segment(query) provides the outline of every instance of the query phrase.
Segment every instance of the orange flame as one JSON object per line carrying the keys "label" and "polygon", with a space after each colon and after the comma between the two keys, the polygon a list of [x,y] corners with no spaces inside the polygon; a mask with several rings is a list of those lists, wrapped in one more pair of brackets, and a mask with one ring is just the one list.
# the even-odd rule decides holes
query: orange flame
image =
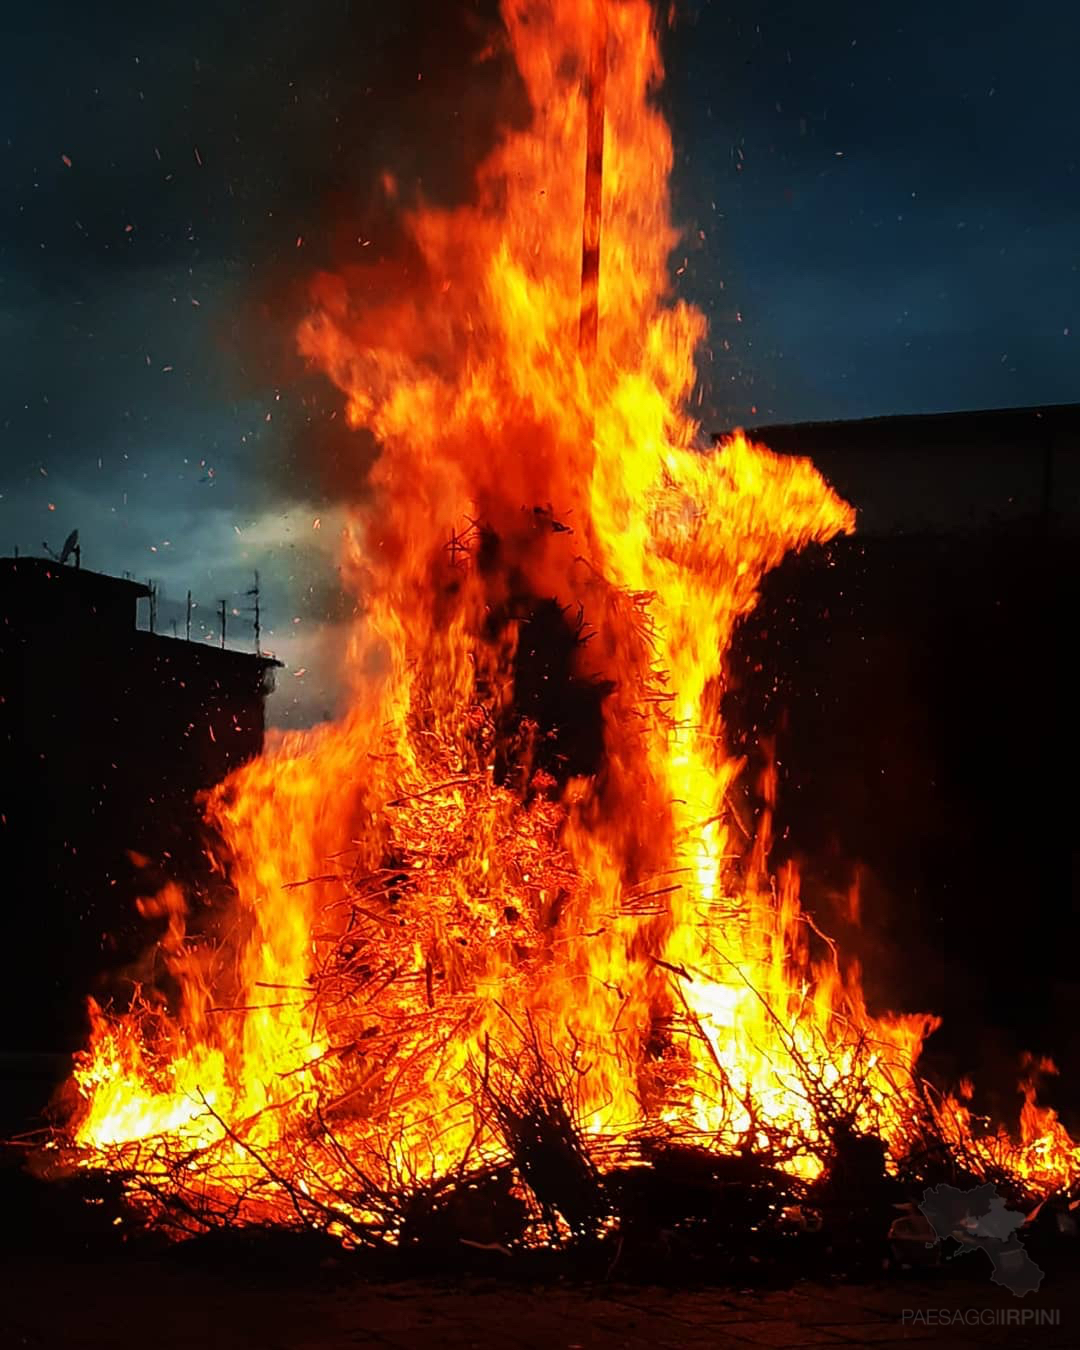
{"label": "orange flame", "polygon": [[[797,873],[767,874],[769,807],[748,844],[731,810],[741,765],[728,754],[720,700],[734,627],[754,606],[762,576],[788,552],[854,529],[854,514],[806,460],[779,457],[739,435],[705,453],[687,407],[705,320],[668,293],[670,132],[651,98],[662,72],[647,0],[606,0],[608,35],[598,342],[586,363],[578,346],[591,0],[505,1],[504,25],[534,112],[527,128],[508,132],[478,171],[474,203],[453,210],[417,209],[403,218],[413,257],[406,277],[359,270],[318,277],[299,347],[342,390],[352,426],[370,428],[381,446],[366,503],[353,514],[343,572],[363,607],[348,650],[352,708],[340,722],[282,737],[214,792],[208,816],[222,836],[236,900],[230,928],[212,942],[187,936],[178,891],[160,900],[171,921],[165,950],[180,999],[143,998],[127,1016],[95,1015],[93,1038],[75,1076],[85,1104],[76,1132],[93,1165],[148,1157],[155,1140],[181,1151],[206,1203],[227,1210],[238,1187],[268,1164],[276,1183],[244,1191],[239,1217],[342,1214],[349,1170],[384,1186],[445,1175],[500,1152],[486,1093],[542,1062],[557,1076],[587,1139],[626,1138],[644,1129],[677,1129],[721,1150],[768,1146],[791,1171],[813,1176],[829,1149],[822,1114],[877,1132],[900,1154],[917,1100],[913,1072],[932,1017],[871,1017],[854,968],[844,968],[801,911]],[[541,764],[537,729],[511,715],[528,606],[546,599],[586,619],[592,638],[574,648],[574,677],[602,709],[600,765],[558,782]],[[1060,1175],[1075,1169],[1075,1149],[1030,1099],[1016,1155]],[[975,1129],[957,1102],[939,1113],[958,1138]]]}

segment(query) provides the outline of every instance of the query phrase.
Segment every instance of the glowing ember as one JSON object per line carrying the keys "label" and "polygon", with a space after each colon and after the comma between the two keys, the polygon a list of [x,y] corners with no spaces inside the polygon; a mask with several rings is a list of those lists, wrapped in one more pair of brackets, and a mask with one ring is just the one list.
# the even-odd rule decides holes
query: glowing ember
{"label": "glowing ember", "polygon": [[[601,1170],[612,1148],[666,1132],[721,1152],[752,1148],[803,1177],[820,1172],[842,1127],[876,1132],[899,1159],[927,1119],[970,1158],[1054,1186],[1074,1173],[1078,1154],[1055,1117],[1027,1099],[1021,1143],[981,1133],[958,1101],[928,1102],[913,1073],[931,1017],[871,1017],[855,969],[845,969],[801,914],[796,873],[767,874],[769,810],[749,844],[735,827],[728,803],[741,766],[728,755],[719,701],[734,626],[754,605],[762,575],[790,551],[853,529],[854,515],[806,461],[778,457],[740,436],[706,454],[685,411],[704,319],[668,296],[670,132],[649,97],[662,72],[646,0],[603,1],[608,26],[598,324],[582,316],[582,231],[593,5],[590,0],[505,1],[505,27],[534,111],[528,129],[507,134],[478,172],[474,205],[406,216],[412,264],[387,287],[378,272],[319,277],[300,347],[343,391],[351,424],[370,428],[383,448],[349,537],[344,573],[364,607],[349,650],[352,709],[339,723],[282,737],[215,791],[208,814],[222,836],[236,907],[213,941],[186,935],[186,900],[172,887],[152,904],[165,917],[172,996],[148,995],[126,1016],[95,1015],[93,1039],[75,1074],[84,1107],[75,1129],[87,1164],[128,1170],[136,1198],[152,1210],[182,1201],[199,1218],[322,1224],[336,1233],[379,1218],[379,1196],[506,1159],[505,1113],[541,1099],[562,1101]],[[562,607],[574,682],[603,728],[595,763],[579,763],[519,714],[524,633],[544,602]]]}

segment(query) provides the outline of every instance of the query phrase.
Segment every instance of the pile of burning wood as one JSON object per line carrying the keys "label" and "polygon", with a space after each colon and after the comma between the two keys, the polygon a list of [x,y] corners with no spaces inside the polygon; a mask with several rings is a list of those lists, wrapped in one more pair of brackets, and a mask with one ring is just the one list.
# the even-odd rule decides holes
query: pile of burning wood
{"label": "pile of burning wood", "polygon": [[[410,266],[387,285],[384,269],[318,277],[299,346],[341,388],[350,425],[370,428],[382,446],[344,537],[342,574],[359,607],[344,676],[352,697],[339,721],[278,738],[212,794],[208,809],[232,903],[212,921],[174,884],[146,903],[166,974],[124,1008],[94,1012],[91,1041],[75,1072],[73,1117],[52,1156],[119,1180],[132,1213],[173,1234],[271,1227],[325,1233],[349,1247],[397,1260],[570,1261],[575,1270],[730,1272],[824,1251],[878,1260],[895,1210],[926,1184],[969,1176],[996,1181],[1018,1199],[1066,1193],[1080,1171],[1077,1148],[1030,1088],[1018,1137],[984,1126],[963,1096],[930,1093],[916,1067],[932,1016],[871,1012],[858,975],[802,908],[796,869],[768,869],[775,774],[764,776],[752,827],[738,808],[742,766],[730,752],[721,709],[731,637],[783,556],[853,529],[855,513],[805,460],[777,456],[739,435],[705,453],[689,412],[703,317],[668,295],[670,131],[651,97],[661,70],[652,10],[645,0],[553,0],[504,8],[505,34],[536,116],[508,131],[478,171],[474,204],[405,214]],[[586,161],[585,184],[565,166]]]}
{"label": "pile of burning wood", "polygon": [[[754,989],[786,1058],[774,1068],[806,1105],[797,1125],[733,1082],[699,1013],[673,994],[653,1027],[638,1082],[644,1105],[639,1119],[610,1130],[596,1125],[587,1060],[612,1052],[526,999],[557,959],[585,881],[562,840],[566,816],[556,778],[535,764],[538,728],[507,710],[500,731],[488,705],[477,704],[469,718],[472,758],[428,732],[424,786],[404,787],[386,801],[383,865],[366,869],[351,849],[332,858],[330,870],[283,885],[286,892],[320,893],[311,929],[317,958],[302,985],[256,982],[247,992],[261,1003],[206,1005],[199,1034],[224,1046],[230,1019],[289,1012],[305,1028],[303,1053],[280,1076],[285,1088],[243,1117],[224,1113],[220,1093],[194,1082],[184,1090],[185,1129],[172,1120],[132,1138],[94,1139],[75,1149],[63,1131],[37,1157],[45,1172],[110,1172],[126,1223],[179,1237],[272,1228],[324,1234],[365,1255],[375,1269],[419,1272],[457,1267],[518,1272],[747,1279],[787,1273],[879,1271],[894,1224],[930,1185],[992,1182],[1025,1213],[1046,1197],[1044,1173],[1024,1174],[1016,1144],[1002,1131],[980,1130],[953,1097],[935,1092],[903,1062],[882,1064],[888,1047],[865,1026],[844,1049],[849,1073],[830,1073],[839,1042],[787,1032],[766,991]],[[137,1028],[149,1053],[139,1071],[163,1091],[180,1049],[160,1000],[143,993],[125,1025],[102,1021],[88,1074],[130,1062],[116,1026]],[[712,1046],[717,1123],[742,1114],[741,1136],[695,1126],[688,1105],[686,1041]],[[678,875],[645,879],[621,897],[620,913],[635,926],[656,916],[682,881]],[[467,895],[455,883],[463,855],[499,860]],[[660,959],[668,988],[677,991],[692,975]],[[881,1109],[881,1073],[895,1074],[896,1101]],[[499,740],[507,788],[477,764],[493,764]],[[496,996],[485,986],[494,950],[502,950]],[[428,1116],[433,1079],[445,1079],[440,1110]],[[175,960],[201,941],[173,934]],[[649,1098],[666,1103],[669,1120],[646,1114]],[[1067,1210],[1073,1197],[1066,1187],[1049,1206]],[[893,1243],[893,1257],[910,1255],[911,1244]]]}

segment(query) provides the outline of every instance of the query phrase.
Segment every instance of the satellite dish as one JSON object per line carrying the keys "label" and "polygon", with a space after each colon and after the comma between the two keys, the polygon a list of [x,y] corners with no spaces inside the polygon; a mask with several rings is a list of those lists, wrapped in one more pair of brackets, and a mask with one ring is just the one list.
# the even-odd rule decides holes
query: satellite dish
{"label": "satellite dish", "polygon": [[79,547],[79,534],[78,529],[73,529],[65,541],[60,555],[59,562],[63,565],[73,553],[78,557]]}

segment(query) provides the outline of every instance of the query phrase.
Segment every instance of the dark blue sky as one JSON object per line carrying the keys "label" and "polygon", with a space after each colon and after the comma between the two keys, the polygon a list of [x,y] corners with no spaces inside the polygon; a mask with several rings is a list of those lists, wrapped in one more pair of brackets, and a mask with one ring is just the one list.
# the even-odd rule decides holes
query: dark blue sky
{"label": "dark blue sky", "polygon": [[[315,673],[320,650],[300,635],[323,630],[333,590],[333,503],[340,480],[357,481],[368,449],[339,434],[332,392],[301,372],[289,348],[295,294],[313,268],[370,238],[376,252],[393,227],[373,206],[376,174],[387,165],[437,199],[457,194],[492,136],[508,73],[472,64],[492,4],[319,0],[150,6],[117,0],[104,8],[48,0],[6,15],[0,139],[0,551],[37,549],[80,527],[86,565],[161,579],[166,627],[190,584],[207,614],[221,595],[237,598],[257,565],[266,579],[271,645]],[[675,207],[688,239],[681,292],[706,308],[714,327],[704,406],[715,425],[1078,400],[1080,189],[1074,58],[1080,20],[1063,5],[787,3],[693,0],[666,42],[669,107],[678,151]],[[280,711],[300,688],[321,690],[327,681],[289,674]]]}
{"label": "dark blue sky", "polygon": [[683,29],[672,42],[671,101],[682,158],[678,183],[681,214],[705,221],[714,201],[722,221],[690,282],[711,308],[719,277],[742,316],[737,373],[751,380],[764,420],[777,421],[1066,401],[1080,397],[1075,330],[1080,318],[1080,119],[1077,115],[1075,49],[1080,21],[1064,4],[928,3],[865,5],[843,0],[819,5],[733,2],[700,6],[698,23]]}

